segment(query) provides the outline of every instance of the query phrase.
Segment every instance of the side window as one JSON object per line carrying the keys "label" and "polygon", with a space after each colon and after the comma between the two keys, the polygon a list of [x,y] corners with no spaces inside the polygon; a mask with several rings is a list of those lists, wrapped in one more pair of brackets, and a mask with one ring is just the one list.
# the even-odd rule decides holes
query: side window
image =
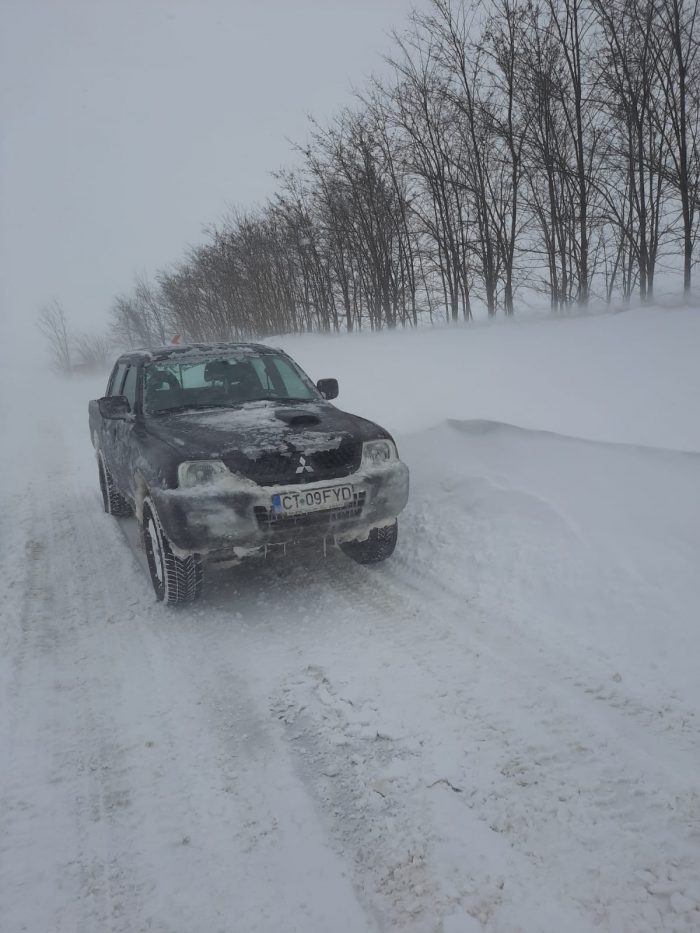
{"label": "side window", "polygon": [[203,363],[187,365],[181,367],[181,380],[183,388],[199,388],[204,387],[207,383],[205,372],[207,366]]}
{"label": "side window", "polygon": [[122,394],[128,399],[132,413],[135,409],[137,378],[137,365],[132,365],[128,368],[121,395]]}
{"label": "side window", "polygon": [[116,367],[110,379],[106,395],[109,396],[121,395],[121,387],[126,367],[126,363],[119,363]]}

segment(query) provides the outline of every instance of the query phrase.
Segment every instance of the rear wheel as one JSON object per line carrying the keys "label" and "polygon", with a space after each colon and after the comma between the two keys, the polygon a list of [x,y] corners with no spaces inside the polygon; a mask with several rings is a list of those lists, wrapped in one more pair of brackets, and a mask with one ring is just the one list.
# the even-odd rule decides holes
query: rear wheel
{"label": "rear wheel", "polygon": [[103,455],[100,451],[98,454],[98,463],[99,479],[103,502],[104,511],[109,514],[119,517],[127,517],[133,515],[133,508],[128,500],[118,491],[110,474],[105,464]]}
{"label": "rear wheel", "polygon": [[192,554],[185,557],[179,557],[174,554],[151,501],[146,500],[143,507],[142,535],[150,576],[157,599],[171,605],[192,602],[201,595],[203,580],[203,568],[200,555]]}
{"label": "rear wheel", "polygon": [[342,542],[340,546],[344,553],[359,563],[368,564],[384,561],[392,555],[396,546],[398,534],[398,521],[394,520],[394,524],[372,528],[367,539],[360,541],[352,541]]}

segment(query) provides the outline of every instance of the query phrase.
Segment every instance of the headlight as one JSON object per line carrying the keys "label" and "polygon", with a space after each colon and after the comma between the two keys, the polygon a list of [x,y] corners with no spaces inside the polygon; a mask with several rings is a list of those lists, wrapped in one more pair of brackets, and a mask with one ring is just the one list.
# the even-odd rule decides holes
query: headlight
{"label": "headlight", "polygon": [[397,460],[398,456],[395,444],[391,441],[386,439],[364,442],[363,447],[363,464],[366,466],[377,466],[387,462]]}
{"label": "headlight", "polygon": [[208,484],[213,482],[222,475],[230,473],[222,461],[216,460],[206,460],[204,461],[193,461],[181,463],[178,468],[178,482],[180,487],[189,487]]}

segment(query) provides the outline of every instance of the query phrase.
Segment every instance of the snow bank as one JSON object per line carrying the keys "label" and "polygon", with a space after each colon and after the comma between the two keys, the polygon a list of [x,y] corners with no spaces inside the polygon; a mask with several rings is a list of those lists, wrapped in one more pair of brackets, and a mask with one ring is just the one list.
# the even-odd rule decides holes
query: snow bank
{"label": "snow bank", "polygon": [[341,394],[337,404],[377,419],[399,435],[424,429],[450,418],[465,420],[483,419],[592,439],[700,451],[700,310],[694,308],[672,309],[646,308],[616,314],[486,322],[449,328],[374,334],[289,337],[270,341],[291,353],[313,377],[338,376]]}

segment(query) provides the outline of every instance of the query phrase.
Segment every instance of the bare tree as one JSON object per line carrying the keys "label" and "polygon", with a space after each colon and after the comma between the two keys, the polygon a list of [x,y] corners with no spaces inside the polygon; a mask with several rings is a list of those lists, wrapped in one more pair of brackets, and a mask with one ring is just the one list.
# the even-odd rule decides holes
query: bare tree
{"label": "bare tree", "polygon": [[522,76],[518,61],[524,38],[520,23],[525,17],[527,8],[514,0],[496,0],[484,31],[483,44],[491,60],[490,74],[493,91],[487,104],[487,117],[496,140],[500,142],[502,150],[499,154],[495,190],[491,187],[491,200],[496,219],[496,232],[504,277],[504,308],[506,315],[513,315],[514,267],[520,229],[520,202],[524,147],[528,126],[528,114],[519,104],[516,88]]}
{"label": "bare tree", "polygon": [[63,373],[71,372],[72,365],[71,342],[64,310],[55,298],[51,303],[43,307],[40,311],[37,318],[37,325],[45,340],[54,369]]}
{"label": "bare tree", "polygon": [[528,210],[533,222],[529,238],[531,256],[540,263],[544,260],[545,286],[553,309],[562,309],[570,303],[572,296],[571,242],[573,221],[567,196],[567,180],[571,146],[558,90],[561,82],[561,51],[545,16],[536,8],[530,8],[522,28],[523,32],[520,54],[521,78],[517,88],[521,107],[525,113],[528,127],[524,152],[524,171],[527,187]]}
{"label": "bare tree", "polygon": [[698,198],[700,193],[700,65],[697,34],[698,0],[658,0],[658,23],[655,28],[660,50],[655,62],[657,79],[666,103],[668,118],[659,122],[659,129],[665,136],[670,157],[671,167],[669,178],[681,201],[684,291],[687,297],[690,292],[694,244],[699,212]]}
{"label": "bare tree", "polygon": [[498,222],[494,209],[494,193],[498,185],[496,178],[498,170],[493,147],[494,138],[492,121],[484,116],[488,112],[483,90],[487,85],[483,49],[474,38],[475,26],[475,7],[464,4],[457,6],[449,0],[433,0],[434,15],[425,20],[425,27],[434,36],[440,62],[446,74],[445,92],[454,108],[456,128],[462,144],[457,168],[462,186],[472,207],[475,219],[474,230],[475,241],[473,248],[479,257],[486,304],[489,316],[495,315],[501,262],[498,239]]}
{"label": "bare tree", "polygon": [[[397,147],[397,156],[417,184],[417,193],[410,206],[419,228],[429,241],[425,254],[427,262],[438,272],[444,304],[451,320],[458,321],[461,304],[464,319],[471,318],[471,249],[469,245],[470,213],[468,197],[459,177],[458,167],[461,161],[461,141],[455,130],[454,112],[449,102],[437,57],[437,42],[426,26],[425,18],[416,17],[414,31],[397,41],[401,55],[392,60],[396,77],[390,103],[392,119],[401,132]],[[415,252],[420,256],[423,251],[417,243]]]}
{"label": "bare tree", "polygon": [[668,170],[666,133],[658,128],[668,124],[668,107],[654,79],[661,51],[657,35],[656,0],[592,0],[601,24],[605,44],[600,63],[601,83],[610,92],[604,99],[611,118],[612,142],[608,151],[608,170],[602,187],[608,216],[618,231],[619,251],[623,275],[623,294],[629,298],[633,277],[625,274],[629,267],[628,257],[637,267],[641,300],[645,301],[653,298],[654,278],[659,246],[664,232],[661,227]]}
{"label": "bare tree", "polygon": [[94,335],[83,333],[77,335],[75,339],[75,351],[76,365],[93,370],[103,370],[110,364],[112,349],[109,339],[104,335]]}
{"label": "bare tree", "polygon": [[564,117],[573,157],[566,174],[572,213],[575,218],[574,236],[571,243],[573,263],[576,275],[576,299],[582,307],[588,303],[591,280],[595,270],[591,263],[591,232],[596,220],[591,203],[596,191],[595,179],[598,173],[600,154],[600,143],[603,133],[595,96],[595,76],[593,64],[597,38],[597,24],[588,0],[545,0],[549,18],[547,27],[557,46],[561,56],[561,68],[557,92]]}

